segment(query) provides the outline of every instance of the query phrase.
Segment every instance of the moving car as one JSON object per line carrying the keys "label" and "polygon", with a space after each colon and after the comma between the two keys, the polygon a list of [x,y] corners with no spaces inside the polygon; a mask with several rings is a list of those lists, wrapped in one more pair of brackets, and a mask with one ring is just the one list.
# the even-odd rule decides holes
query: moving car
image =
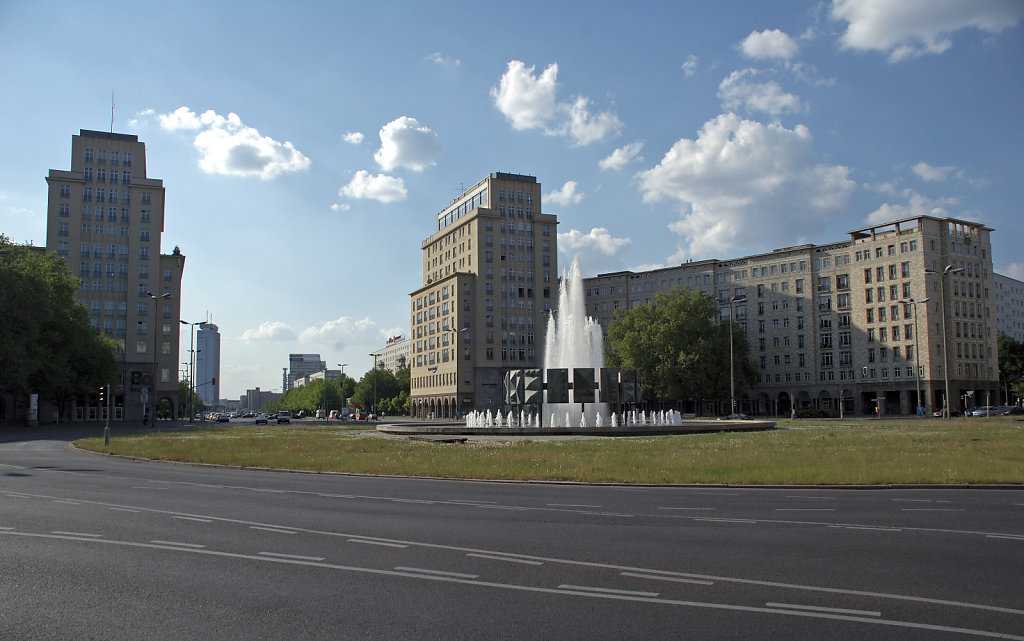
{"label": "moving car", "polygon": [[267,414],[261,412],[255,415],[255,424],[268,424],[268,418]]}
{"label": "moving car", "polygon": [[290,423],[291,419],[291,412],[288,410],[280,410],[277,415],[277,420],[276,418],[278,424],[285,423]]}
{"label": "moving car", "polygon": [[229,422],[229,416],[226,414],[222,413],[217,415],[216,420],[218,422]]}

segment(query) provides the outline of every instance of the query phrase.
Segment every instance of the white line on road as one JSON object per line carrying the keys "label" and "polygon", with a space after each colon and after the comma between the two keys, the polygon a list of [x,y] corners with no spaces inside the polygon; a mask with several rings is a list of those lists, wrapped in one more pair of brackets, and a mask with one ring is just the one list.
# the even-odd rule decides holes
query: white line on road
{"label": "white line on road", "polygon": [[792,495],[787,495],[786,498],[802,499],[817,500],[835,500],[835,497],[829,496],[814,496]]}
{"label": "white line on road", "polygon": [[835,508],[775,508],[774,512],[775,511],[780,512],[832,512],[836,511]]}
{"label": "white line on road", "polygon": [[370,540],[366,539],[350,538],[345,540],[348,542],[352,542],[389,547],[398,548],[408,548],[409,546],[404,544],[400,544],[381,541]]}
{"label": "white line on road", "polygon": [[547,506],[552,507],[559,507],[582,508],[601,508],[601,505],[577,504],[571,504],[551,503],[547,504]]}
{"label": "white line on road", "polygon": [[53,531],[52,534],[59,535],[80,537],[93,538],[100,538],[104,535],[92,533],[85,533],[66,531]]}
{"label": "white line on road", "polygon": [[652,597],[656,597],[660,594],[656,592],[630,591],[628,590],[615,589],[587,586],[582,586],[567,584],[562,584],[558,586],[561,589],[588,592],[593,592],[607,594],[613,594],[631,596]]}
{"label": "white line on road", "polygon": [[991,535],[986,535],[986,538],[1013,540],[1024,541],[1024,536],[1012,535],[995,535],[989,534]]}
{"label": "white line on road", "polygon": [[662,576],[633,572],[620,572],[621,576],[669,582],[690,584],[699,585],[714,585],[713,581],[691,579],[687,579],[678,577]]}
{"label": "white line on road", "polygon": [[161,540],[151,540],[150,543],[161,545],[167,545],[171,546],[191,548],[196,549],[202,549],[206,548],[206,545],[200,544],[181,542]]}
{"label": "white line on road", "polygon": [[271,527],[255,526],[249,526],[251,529],[283,534],[288,534],[292,535],[297,533],[297,531]]}
{"label": "white line on road", "polygon": [[525,559],[512,558],[504,556],[478,553],[467,553],[466,556],[478,558],[510,562],[528,565],[537,566],[543,565],[542,562]]}
{"label": "white line on road", "polygon": [[211,523],[212,521],[211,519],[207,519],[198,517],[193,517],[176,515],[172,515],[172,519],[185,520],[206,523]]}
{"label": "white line on road", "polygon": [[259,552],[258,554],[262,556],[266,556],[278,558],[299,560],[304,561],[312,561],[317,562],[326,560],[322,557],[318,557],[269,552]]}
{"label": "white line on road", "polygon": [[697,521],[711,522],[732,523],[738,523],[755,524],[758,522],[755,520],[740,519],[720,518],[696,517],[692,520]]}
{"label": "white line on road", "polygon": [[962,508],[901,508],[901,511],[933,512],[962,512],[966,510]]}
{"label": "white line on road", "polygon": [[411,572],[448,577],[462,578],[467,579],[476,579],[480,575],[453,572],[401,566],[393,568],[398,571]]}
{"label": "white line on road", "polygon": [[132,513],[138,513],[141,511],[136,509],[117,507],[110,507],[107,509],[114,511],[118,511]]}
{"label": "white line on road", "polygon": [[891,532],[900,532],[903,530],[899,528],[876,527],[868,526],[853,526],[833,525],[829,525],[829,529],[840,529],[859,530],[868,531]]}
{"label": "white line on road", "polygon": [[479,508],[505,510],[522,511],[530,510],[530,508],[518,506],[487,505],[478,504],[474,505]]}
{"label": "white line on road", "polygon": [[58,499],[53,501],[53,503],[71,505],[81,505],[81,503],[77,501],[65,499]]}
{"label": "white line on road", "polygon": [[660,506],[656,509],[661,510],[666,510],[689,511],[713,511],[717,508],[709,507],[660,507]]}
{"label": "white line on road", "polygon": [[764,604],[768,607],[801,610],[806,610],[818,612],[855,615],[880,617],[882,612],[876,611],[871,611],[850,609],[836,608],[796,604],[789,604],[770,602]]}
{"label": "white line on road", "polygon": [[632,518],[636,516],[635,514],[608,512],[581,511],[580,510],[579,514],[591,515],[608,516],[623,517]]}

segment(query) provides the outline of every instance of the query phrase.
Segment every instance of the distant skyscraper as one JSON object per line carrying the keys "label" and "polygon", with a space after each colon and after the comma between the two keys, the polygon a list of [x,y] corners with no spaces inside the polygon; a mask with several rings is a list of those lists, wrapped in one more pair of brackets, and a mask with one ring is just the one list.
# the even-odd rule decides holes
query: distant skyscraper
{"label": "distant skyscraper", "polygon": [[[146,146],[134,135],[85,130],[72,137],[71,170],[50,170],[47,177],[48,195],[46,250],[63,258],[73,273],[82,280],[76,299],[89,310],[93,328],[117,342],[122,376],[113,393],[111,419],[139,422],[156,407],[159,416],[173,417],[176,408],[179,341],[180,284],[185,258],[177,247],[169,254],[161,254],[165,192],[162,180],[146,177]],[[103,408],[95,407],[95,399],[76,399],[72,416],[78,420],[102,420]]]}
{"label": "distant skyscraper", "polygon": [[206,405],[211,407],[217,405],[219,401],[220,367],[220,339],[219,328],[214,323],[200,323],[196,336],[196,392]]}
{"label": "distant skyscraper", "polygon": [[289,354],[289,368],[286,391],[292,388],[295,381],[311,374],[323,371],[326,367],[326,362],[321,359],[320,354]]}

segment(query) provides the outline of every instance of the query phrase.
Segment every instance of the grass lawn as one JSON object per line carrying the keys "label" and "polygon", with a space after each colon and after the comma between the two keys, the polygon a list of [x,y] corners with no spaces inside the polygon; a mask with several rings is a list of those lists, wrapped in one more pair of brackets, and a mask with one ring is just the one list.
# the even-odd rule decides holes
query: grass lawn
{"label": "grass lawn", "polygon": [[459,445],[360,435],[348,429],[325,425],[243,426],[116,436],[104,447],[102,438],[80,439],[75,445],[89,450],[154,459],[313,471],[468,478],[666,484],[670,483],[875,485],[884,484],[1024,484],[1024,422],[1001,417],[942,420],[848,421],[783,420],[776,431],[672,436],[548,440],[470,441]]}

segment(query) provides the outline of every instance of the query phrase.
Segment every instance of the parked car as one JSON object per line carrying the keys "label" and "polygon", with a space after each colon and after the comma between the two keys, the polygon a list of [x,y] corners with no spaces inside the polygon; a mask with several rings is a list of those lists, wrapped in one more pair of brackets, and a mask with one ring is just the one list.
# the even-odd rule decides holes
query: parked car
{"label": "parked car", "polygon": [[291,412],[288,410],[282,410],[278,412],[276,420],[278,424],[285,423],[290,423],[291,419]]}
{"label": "parked car", "polygon": [[1000,408],[993,406],[979,406],[970,411],[968,415],[977,417],[992,416],[1000,415]]}
{"label": "parked car", "polygon": [[[950,417],[957,417],[961,415],[961,411],[953,409],[955,410],[950,410]],[[940,409],[934,412],[933,415],[935,417],[944,417],[944,410]]]}
{"label": "parked car", "polygon": [[1017,406],[1007,406],[1009,407],[1004,407],[1001,413],[1004,415],[1019,415],[1024,414],[1024,408]]}
{"label": "parked car", "polygon": [[217,414],[216,421],[219,422],[225,422],[225,423],[229,422],[229,416],[226,414]]}
{"label": "parked car", "polygon": [[255,424],[268,424],[268,416],[264,413],[259,413],[255,415]]}
{"label": "parked car", "polygon": [[733,413],[723,418],[726,420],[752,420],[752,417],[750,415],[742,413]]}

